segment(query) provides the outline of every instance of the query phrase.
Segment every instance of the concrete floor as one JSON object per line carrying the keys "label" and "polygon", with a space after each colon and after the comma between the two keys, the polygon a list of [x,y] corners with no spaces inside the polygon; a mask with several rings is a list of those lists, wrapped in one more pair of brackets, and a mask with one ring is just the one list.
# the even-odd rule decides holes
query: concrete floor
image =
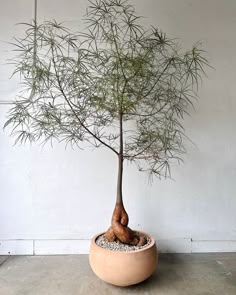
{"label": "concrete floor", "polygon": [[116,287],[105,283],[99,280],[92,272],[90,268],[87,255],[55,256],[0,256],[0,295],[107,295],[134,295],[138,294],[149,295],[236,295],[236,253],[219,254],[162,254],[156,272],[146,281],[138,285],[125,288]]}

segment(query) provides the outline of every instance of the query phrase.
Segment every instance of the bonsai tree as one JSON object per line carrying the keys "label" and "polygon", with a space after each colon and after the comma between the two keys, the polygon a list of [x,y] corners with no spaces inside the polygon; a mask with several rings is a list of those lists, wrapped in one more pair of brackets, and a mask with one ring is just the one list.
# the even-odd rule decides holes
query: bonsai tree
{"label": "bonsai tree", "polygon": [[20,74],[22,88],[11,109],[5,126],[11,126],[12,134],[16,136],[16,141],[21,143],[38,141],[51,142],[55,139],[79,148],[83,142],[98,148],[103,147],[117,156],[118,166],[117,197],[111,224],[105,236],[108,241],[118,240],[124,243],[134,245],[145,245],[145,238],[138,235],[128,227],[128,216],[123,204],[122,190],[124,161],[135,163],[140,171],[147,172],[149,176],[166,177],[170,176],[170,165],[172,161],[181,161],[181,155],[185,150],[183,146],[184,131],[182,121],[195,99],[198,82],[204,73],[204,66],[208,64],[199,43],[189,50],[182,52],[175,40],[169,38],[157,28],[153,27],[146,29],[140,24],[140,17],[136,15],[134,8],[125,0],[90,0],[86,16],[86,29],[81,33],[72,32],[62,24],[55,21],[48,21],[38,24],[35,18],[33,24],[25,24],[25,36],[15,39],[14,48],[19,53],[12,61],[15,66],[14,74]]}

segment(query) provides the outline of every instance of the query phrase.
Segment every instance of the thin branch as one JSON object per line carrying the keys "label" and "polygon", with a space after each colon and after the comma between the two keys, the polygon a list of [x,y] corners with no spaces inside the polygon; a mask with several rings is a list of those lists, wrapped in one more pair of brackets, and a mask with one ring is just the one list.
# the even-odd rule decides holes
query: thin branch
{"label": "thin branch", "polygon": [[119,154],[115,149],[110,146],[98,137],[87,127],[85,125],[79,117],[75,111],[65,93],[61,84],[60,78],[56,69],[56,63],[54,58],[53,47],[52,50],[53,60],[56,77],[58,84],[60,90],[63,96],[71,110],[79,122],[82,127],[94,138],[103,145],[105,146],[112,151],[117,155]]}

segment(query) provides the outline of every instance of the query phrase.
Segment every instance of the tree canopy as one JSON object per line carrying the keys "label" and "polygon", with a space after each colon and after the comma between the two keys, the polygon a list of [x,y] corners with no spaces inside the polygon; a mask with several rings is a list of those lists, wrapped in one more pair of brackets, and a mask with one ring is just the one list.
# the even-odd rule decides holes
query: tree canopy
{"label": "tree canopy", "polygon": [[168,37],[156,27],[145,28],[141,23],[141,18],[137,16],[133,6],[127,0],[91,0],[85,17],[86,29],[79,33],[70,31],[64,24],[53,21],[46,21],[40,24],[36,22],[25,24],[25,35],[21,38],[15,38],[14,48],[18,53],[12,61],[15,66],[14,74],[20,74],[22,89],[9,113],[5,127],[10,125],[17,142],[23,143],[37,141],[47,142],[56,139],[80,148],[82,141],[96,147],[105,147],[119,156],[122,152],[123,159],[136,163],[140,169],[158,177],[170,175],[170,163],[173,159],[180,161],[184,148],[183,144],[184,132],[182,121],[197,97],[195,91],[208,63],[199,42],[187,51],[182,51],[177,41]]}

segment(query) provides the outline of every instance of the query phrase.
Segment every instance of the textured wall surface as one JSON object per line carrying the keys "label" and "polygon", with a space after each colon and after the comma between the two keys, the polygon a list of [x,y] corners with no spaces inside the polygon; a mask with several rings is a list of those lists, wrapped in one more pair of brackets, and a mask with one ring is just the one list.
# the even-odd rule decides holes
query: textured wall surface
{"label": "textured wall surface", "polygon": [[[187,143],[188,152],[184,158],[185,164],[172,168],[172,174],[175,181],[169,180],[156,181],[150,186],[145,175],[141,174],[133,166],[125,166],[124,193],[124,200],[130,216],[130,227],[150,232],[159,242],[160,250],[173,252],[236,251],[236,166],[236,139],[235,135],[236,117],[236,41],[235,37],[236,23],[236,0],[231,0],[144,0],[132,1],[138,13],[145,16],[144,23],[156,25],[171,37],[178,37],[186,49],[200,39],[208,53],[210,63],[216,70],[208,70],[208,76],[200,87],[199,95],[200,99],[190,117],[185,120],[186,133],[195,144]],[[88,253],[89,238],[96,233],[105,230],[109,225],[115,199],[117,160],[109,151],[87,149],[83,151],[67,149],[62,145],[56,144],[53,149],[49,145],[43,148],[39,145],[13,146],[15,140],[9,137],[9,131],[3,132],[1,127],[0,136],[0,254],[21,254]],[[2,2],[0,13],[0,102],[11,102],[18,90],[18,79],[8,80],[13,68],[6,64],[6,59],[11,57],[10,45],[3,41],[11,41],[11,37],[21,34],[21,28],[13,24],[20,22],[29,22],[33,15],[33,1],[13,0]],[[54,19],[66,21],[68,26],[75,28],[80,26],[87,2],[83,0],[40,0],[38,9],[39,19]],[[4,123],[9,104],[0,104],[0,127]]]}

